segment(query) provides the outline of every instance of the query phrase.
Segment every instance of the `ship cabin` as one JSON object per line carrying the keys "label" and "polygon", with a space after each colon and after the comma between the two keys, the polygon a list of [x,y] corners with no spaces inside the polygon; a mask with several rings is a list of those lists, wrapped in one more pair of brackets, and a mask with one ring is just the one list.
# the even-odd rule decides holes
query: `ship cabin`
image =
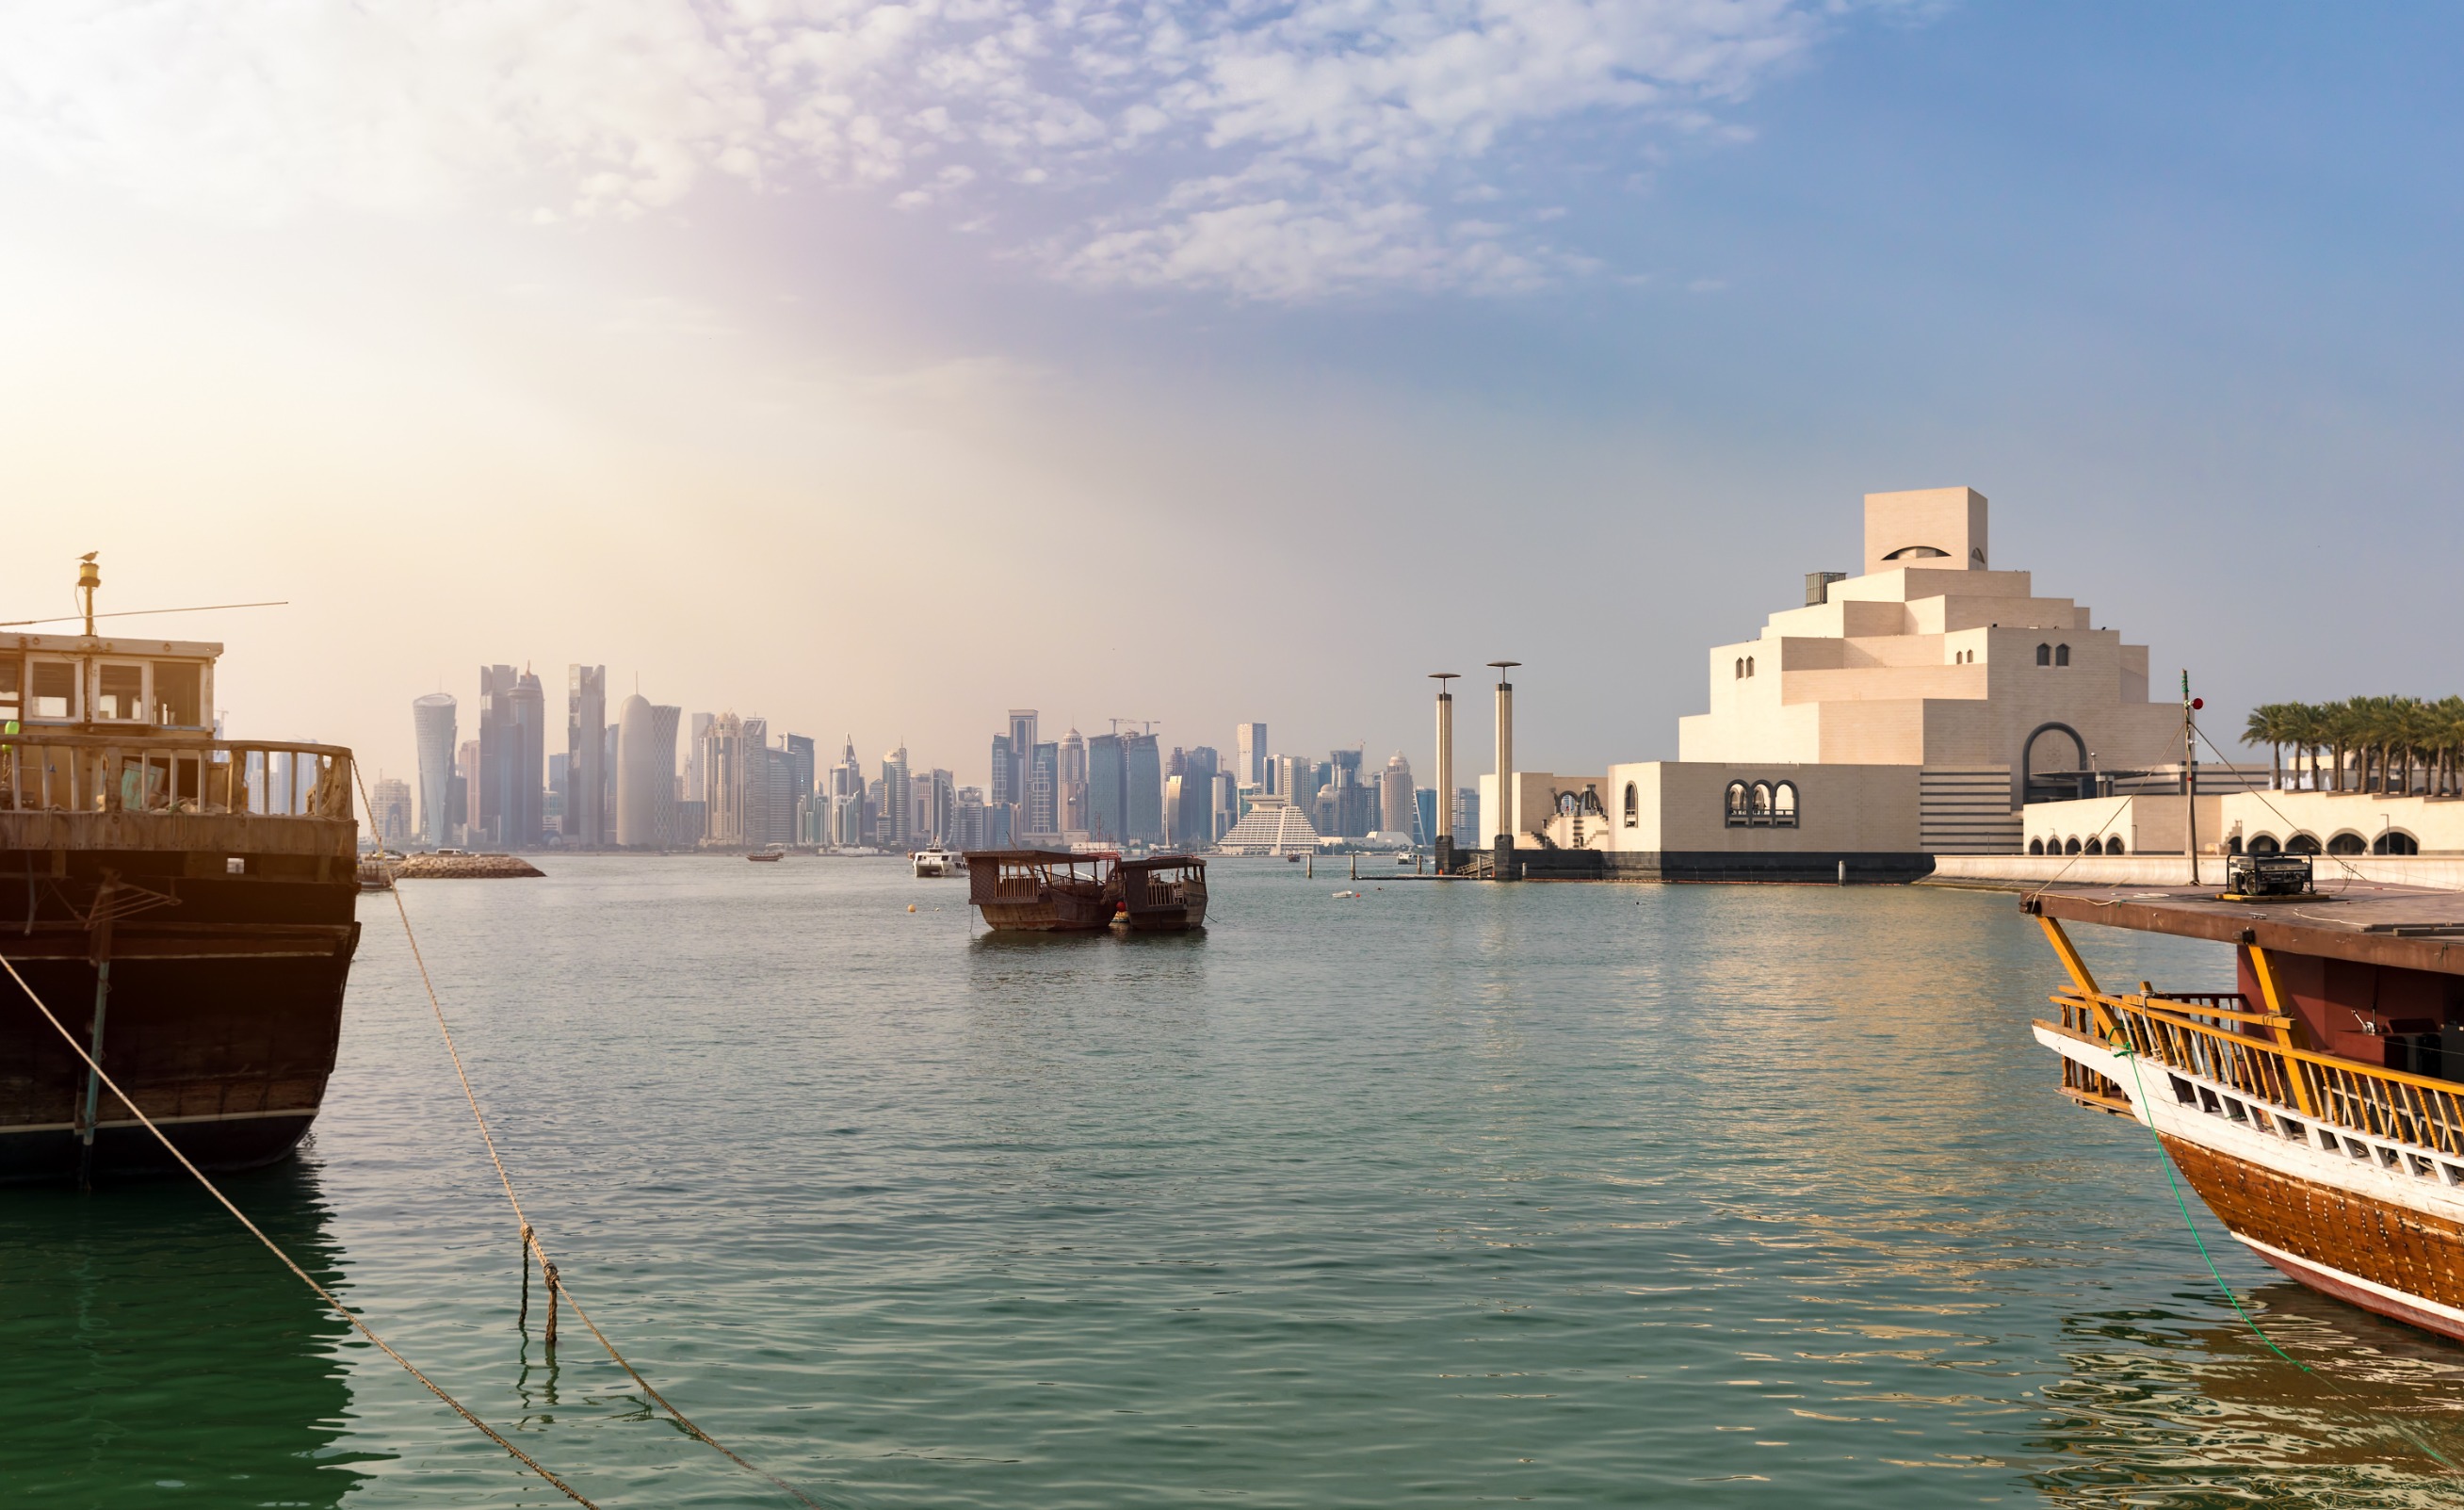
{"label": "ship cabin", "polygon": [[[2079,1104],[2130,1117],[2151,1128],[2189,1184],[2256,1255],[2305,1284],[2394,1319],[2464,1340],[2464,894],[2354,879],[2288,895],[2248,896],[2208,888],[2053,886],[2028,894],[2022,905],[2039,922],[2069,980],[2051,999],[2060,1015],[2035,1022],[2035,1037],[2061,1057],[2061,1091]],[[2163,990],[2147,981],[2119,991],[2101,985],[2063,925],[2087,922],[2224,944],[2234,949],[2235,990]]]}
{"label": "ship cabin", "polygon": [[[84,635],[0,634],[0,851],[49,855],[102,849],[211,853],[216,870],[247,854],[350,856],[356,846],[350,757],[347,749],[301,742],[217,739],[212,713],[220,643]],[[157,820],[294,818],[316,820],[315,832],[257,824],[245,836]]]}

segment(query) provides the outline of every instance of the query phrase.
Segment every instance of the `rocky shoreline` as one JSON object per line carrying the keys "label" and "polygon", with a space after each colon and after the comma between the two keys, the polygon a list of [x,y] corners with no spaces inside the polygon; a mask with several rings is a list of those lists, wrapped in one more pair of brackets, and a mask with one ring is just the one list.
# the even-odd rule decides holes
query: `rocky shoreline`
{"label": "rocky shoreline", "polygon": [[514,878],[542,877],[544,873],[517,856],[500,854],[479,855],[451,855],[414,854],[401,860],[394,874],[398,879]]}

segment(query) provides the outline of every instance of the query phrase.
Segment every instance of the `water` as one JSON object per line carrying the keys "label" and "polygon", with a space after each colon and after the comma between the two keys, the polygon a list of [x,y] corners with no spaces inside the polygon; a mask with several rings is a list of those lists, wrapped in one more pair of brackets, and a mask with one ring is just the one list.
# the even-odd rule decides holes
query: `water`
{"label": "water", "polygon": [[[2052,1056],[2026,1036],[2057,967],[2010,897],[1927,890],[1363,883],[1356,902],[1280,863],[1217,865],[1217,923],[1203,938],[995,940],[973,927],[960,882],[915,882],[893,861],[551,860],[545,881],[411,883],[404,896],[531,1212],[586,1304],[670,1397],[720,1437],[831,1506],[1088,1510],[1187,1504],[2341,1505],[2453,1502],[2453,1487],[2383,1416],[2464,1457],[2464,1353],[2283,1283],[2208,1226],[2219,1260],[2263,1324],[2348,1392],[2337,1399],[2264,1352],[2214,1293],[2141,1128],[2064,1102]],[[0,1190],[0,1487],[9,1502],[51,1506],[542,1506],[563,1503],[342,1327],[197,1191],[169,1184],[103,1191]],[[291,1166],[228,1181],[242,1207],[465,1402],[609,1507],[792,1504],[663,1422],[570,1321],[555,1357],[518,1326],[517,1238],[455,1088],[387,897],[367,897],[340,1067],[311,1151]],[[2223,987],[2231,961],[2221,947],[2076,929],[2107,979]]]}

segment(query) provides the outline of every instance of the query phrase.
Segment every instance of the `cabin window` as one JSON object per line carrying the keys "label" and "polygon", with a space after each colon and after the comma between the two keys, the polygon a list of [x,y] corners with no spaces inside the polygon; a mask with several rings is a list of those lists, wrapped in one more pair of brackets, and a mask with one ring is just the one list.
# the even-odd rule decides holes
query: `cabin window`
{"label": "cabin window", "polygon": [[2178,1101],[2184,1104],[2191,1104],[2195,1102],[2196,1095],[2193,1087],[2189,1081],[2178,1076],[2167,1076]]}
{"label": "cabin window", "polygon": [[2120,836],[2116,835],[2108,838],[2105,842],[2105,852],[2107,855],[2120,855],[2125,853],[2123,841]]}
{"label": "cabin window", "polygon": [[2248,1121],[2248,1116],[2244,1104],[2236,1099],[2228,1097],[2223,1099],[2228,1117],[2236,1121]]}
{"label": "cabin window", "polygon": [[16,721],[22,716],[22,695],[21,686],[22,663],[14,659],[0,661],[0,722]]}
{"label": "cabin window", "polygon": [[2254,1104],[2249,1109],[2253,1124],[2261,1131],[2273,1131],[2269,1114]]}
{"label": "cabin window", "polygon": [[2200,1104],[2203,1110],[2211,1115],[2221,1115],[2222,1107],[2219,1099],[2214,1092],[2205,1087],[2199,1087],[2197,1092]]}
{"label": "cabin window", "polygon": [[1772,799],[1772,822],[1775,827],[1798,827],[1798,798],[1796,789],[1792,782],[1783,781],[1774,786]]}
{"label": "cabin window", "polygon": [[2054,658],[2054,664],[2057,667],[2067,667],[2070,663],[2071,648],[2066,644],[2062,644],[2056,647]]}
{"label": "cabin window", "polygon": [[2277,1120],[2280,1130],[2285,1137],[2295,1141],[2307,1143],[2307,1133],[2304,1123],[2279,1116]]}
{"label": "cabin window", "polygon": [[247,859],[243,856],[227,856],[226,861],[226,875],[245,875],[247,871]]}
{"label": "cabin window", "polygon": [[1731,782],[1727,788],[1725,800],[1726,825],[1729,827],[1744,827],[1749,823],[1748,789],[1743,782]]}
{"label": "cabin window", "polygon": [[1629,782],[1625,785],[1623,802],[1623,827],[1634,828],[1639,827],[1639,793],[1637,784]]}
{"label": "cabin window", "polygon": [[2383,833],[2371,843],[2372,854],[2386,855],[2413,855],[2419,853],[2418,841],[2410,834],[2398,831],[2389,831]]}
{"label": "cabin window", "polygon": [[2042,855],[2045,852],[2044,841],[2040,838],[2032,838],[2029,842],[2027,853],[2032,855]]}
{"label": "cabin window", "polygon": [[2040,666],[2047,666],[2051,664],[2051,648],[2049,644],[2041,643],[2035,649],[2035,663]]}
{"label": "cabin window", "polygon": [[31,662],[31,718],[66,720],[76,717],[77,688],[77,670],[71,662],[38,661]]}
{"label": "cabin window", "polygon": [[1750,823],[1756,826],[1767,826],[1771,823],[1771,789],[1768,784],[1757,782],[1751,788],[1749,801]]}
{"label": "cabin window", "polygon": [[2377,1150],[2381,1164],[2391,1168],[2398,1166],[2399,1157],[2396,1149],[2381,1145]]}
{"label": "cabin window", "polygon": [[96,720],[129,721],[145,717],[143,691],[143,666],[135,664],[102,663],[98,668]]}
{"label": "cabin window", "polygon": [[2336,833],[2328,842],[2326,849],[2328,854],[2342,855],[2357,855],[2365,853],[2367,847],[2360,835],[2350,832]]}
{"label": "cabin window", "polygon": [[2429,1179],[2436,1179],[2435,1162],[2425,1156],[2409,1154],[2407,1157],[2412,1172],[2418,1177]]}
{"label": "cabin window", "polygon": [[162,724],[185,727],[203,727],[207,722],[203,710],[202,667],[194,663],[156,662],[153,666],[153,695],[156,722]]}
{"label": "cabin window", "polygon": [[2351,1158],[2366,1162],[2370,1156],[2369,1145],[2359,1140],[2345,1137],[2343,1141],[2347,1152]]}

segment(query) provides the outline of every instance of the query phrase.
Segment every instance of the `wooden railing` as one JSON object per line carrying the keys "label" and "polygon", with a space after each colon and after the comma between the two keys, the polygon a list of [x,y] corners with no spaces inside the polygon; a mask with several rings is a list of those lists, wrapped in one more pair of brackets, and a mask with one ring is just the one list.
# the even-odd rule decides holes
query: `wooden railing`
{"label": "wooden railing", "polygon": [[147,735],[82,734],[37,728],[15,734],[0,733],[0,812],[148,812],[183,814],[245,814],[348,819],[353,816],[351,753],[345,748],[309,744]]}
{"label": "wooden railing", "polygon": [[[2464,1159],[2464,1084],[2340,1058],[2286,1043],[2289,1026],[2282,1018],[2220,1005],[2247,1000],[2239,995],[2169,993],[2119,996],[2073,991],[2054,995],[2065,1027],[2118,1048],[2125,1044],[2138,1055],[2150,1083],[2160,1067],[2217,1082],[2283,1115],[2346,1130],[2409,1143]],[[2101,1100],[2122,1089],[2082,1067],[2068,1065],[2064,1084]],[[2171,1094],[2160,1083],[2144,1084],[2147,1095]]]}

